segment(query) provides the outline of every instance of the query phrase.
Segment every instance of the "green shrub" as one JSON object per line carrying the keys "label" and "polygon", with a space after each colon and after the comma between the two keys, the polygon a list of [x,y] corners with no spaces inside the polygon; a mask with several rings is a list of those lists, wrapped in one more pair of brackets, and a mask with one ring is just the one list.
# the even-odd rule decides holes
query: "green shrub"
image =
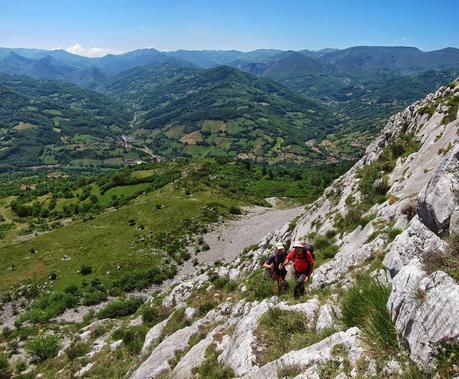
{"label": "green shrub", "polygon": [[188,321],[185,317],[185,308],[180,308],[174,312],[164,328],[162,333],[162,337],[168,336],[172,334],[176,331],[190,325],[190,321]]}
{"label": "green shrub", "polygon": [[265,347],[257,351],[257,363],[264,364],[274,360],[291,350],[298,350],[317,342],[320,338],[315,331],[308,327],[308,321],[301,312],[290,311],[282,310],[277,307],[270,307],[268,311],[261,316],[258,326],[255,332],[260,347]]}
{"label": "green shrub", "polygon": [[215,288],[217,289],[221,289],[228,283],[228,279],[224,277],[219,277],[212,282]]}
{"label": "green shrub", "polygon": [[144,326],[140,325],[142,326],[132,327],[127,329],[124,333],[122,338],[123,342],[126,346],[131,354],[137,354],[141,351],[145,338],[148,329]]}
{"label": "green shrub", "polygon": [[402,231],[402,230],[397,228],[393,228],[389,230],[388,234],[388,238],[389,242],[392,242],[396,237],[398,235],[403,232]]}
{"label": "green shrub", "polygon": [[207,301],[198,306],[198,316],[201,317],[205,315],[210,311],[215,308],[216,304],[212,301]]}
{"label": "green shrub", "polygon": [[79,341],[78,341],[68,347],[65,352],[69,359],[73,361],[77,358],[81,357],[90,352],[90,347],[87,343]]}
{"label": "green shrub", "polygon": [[233,214],[238,215],[242,214],[242,209],[239,207],[235,206],[231,206],[229,210],[230,213]]}
{"label": "green shrub", "polygon": [[25,318],[30,320],[33,323],[41,322],[45,322],[52,318],[57,316],[61,314],[68,308],[75,307],[78,303],[79,300],[77,296],[70,293],[62,292],[57,292],[49,294],[45,294],[39,297],[33,305],[31,309],[28,313],[24,315]]}
{"label": "green shrub", "polygon": [[[15,370],[18,372],[22,372],[26,370],[27,370],[27,362],[24,360],[18,360],[15,365]],[[0,373],[0,378],[2,378],[2,377]],[[0,372],[1,373],[1,369]]]}
{"label": "green shrub", "polygon": [[80,267],[80,271],[79,271],[81,275],[86,275],[84,276],[91,274],[93,271],[92,267],[88,265],[83,265]]}
{"label": "green shrub", "polygon": [[165,318],[163,314],[156,308],[151,306],[147,307],[145,307],[142,312],[142,316],[143,322],[151,326],[152,326],[160,322]]}
{"label": "green shrub", "polygon": [[231,368],[225,366],[217,360],[219,354],[216,350],[215,345],[211,344],[206,350],[205,359],[201,365],[201,366],[192,369],[192,373],[196,375],[201,378],[212,379],[230,379],[234,377],[234,373]]}
{"label": "green shrub", "polygon": [[26,351],[35,359],[39,362],[42,362],[57,355],[59,351],[60,345],[58,337],[54,335],[42,335],[36,337],[32,340],[26,344]]}
{"label": "green shrub", "polygon": [[247,281],[247,285],[246,296],[249,300],[262,300],[276,295],[276,289],[274,281],[267,274],[264,270],[255,270],[249,277]]}
{"label": "green shrub", "polygon": [[123,298],[113,301],[108,304],[96,314],[99,319],[121,317],[129,315],[135,313],[138,309],[144,302],[139,298],[131,297],[129,298]]}
{"label": "green shrub", "polygon": [[92,291],[85,292],[83,295],[82,301],[84,305],[92,305],[97,304],[107,299],[107,295],[105,292],[98,290],[90,290]]}
{"label": "green shrub", "polygon": [[6,356],[2,353],[0,353],[0,379],[9,379],[11,376],[11,368],[8,360]]}
{"label": "green shrub", "polygon": [[342,298],[341,304],[342,308],[342,321],[346,329],[357,325],[362,331],[362,335],[367,344],[379,352],[384,351],[390,354],[396,352],[399,346],[398,336],[386,306],[390,293],[390,289],[381,285],[367,274],[358,276],[355,285],[346,292]]}
{"label": "green shrub", "polygon": [[234,280],[228,280],[224,287],[224,288],[226,292],[231,292],[237,289],[238,285],[238,283]]}
{"label": "green shrub", "polygon": [[436,345],[434,354],[435,356],[435,364],[438,371],[439,377],[444,378],[452,378],[458,375],[459,359],[459,342],[454,338],[447,338]]}
{"label": "green shrub", "polygon": [[336,231],[332,230],[324,236],[320,235],[315,235],[314,246],[314,252],[316,259],[316,265],[323,263],[323,260],[330,259],[334,257],[340,248],[335,244],[335,239]]}
{"label": "green shrub", "polygon": [[137,289],[141,289],[146,287],[151,284],[161,284],[165,280],[174,276],[177,272],[175,266],[167,265],[163,267],[155,266],[150,269],[146,271],[139,271],[131,273],[126,273],[119,279],[112,282],[110,291],[117,289],[123,292],[130,292]]}

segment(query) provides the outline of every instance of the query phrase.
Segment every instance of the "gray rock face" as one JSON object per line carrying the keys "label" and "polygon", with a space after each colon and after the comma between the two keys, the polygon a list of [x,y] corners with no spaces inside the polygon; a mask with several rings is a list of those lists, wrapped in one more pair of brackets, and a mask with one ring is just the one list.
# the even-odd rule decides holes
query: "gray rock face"
{"label": "gray rock face", "polygon": [[376,251],[384,246],[385,242],[384,238],[377,238],[369,243],[365,243],[374,231],[374,228],[370,222],[362,229],[359,227],[351,233],[346,236],[341,247],[333,259],[316,269],[313,274],[311,287],[314,289],[321,288],[325,286],[339,281],[352,267],[356,267],[373,257]]}
{"label": "gray rock face", "polygon": [[227,344],[219,359],[233,369],[236,375],[241,376],[249,372],[256,363],[256,358],[252,348],[255,337],[253,333],[258,323],[259,318],[274,304],[271,301],[265,300],[251,309],[249,313],[238,322],[233,334]]}
{"label": "gray rock face", "polygon": [[402,267],[410,262],[413,258],[417,258],[421,261],[424,254],[430,251],[446,252],[447,247],[446,243],[442,240],[421,222],[419,218],[416,215],[411,221],[409,226],[406,230],[396,237],[391,246],[389,253],[386,254],[383,261],[383,265],[388,269],[392,278],[400,271]]}
{"label": "gray rock face", "polygon": [[333,306],[329,304],[324,304],[320,309],[318,317],[316,323],[316,332],[319,334],[323,332],[323,331],[332,327],[333,327],[335,320],[335,311]]}
{"label": "gray rock face", "polygon": [[411,263],[403,267],[393,281],[391,294],[388,303],[388,308],[397,329],[405,338],[408,343],[412,359],[421,366],[428,367],[433,361],[434,346],[446,338],[459,338],[459,324],[457,318],[459,314],[459,287],[452,278],[443,272],[439,271],[427,276],[418,260],[414,259]]}
{"label": "gray rock face", "polygon": [[457,206],[451,215],[450,224],[450,235],[459,235],[459,206]]}
{"label": "gray rock face", "polygon": [[319,365],[332,359],[332,349],[339,344],[348,354],[351,366],[360,358],[364,351],[359,336],[359,328],[352,328],[344,332],[338,332],[318,343],[297,351],[292,351],[282,356],[276,360],[268,363],[260,368],[256,368],[242,377],[245,379],[266,379],[270,378],[277,379],[279,370],[286,368],[295,367],[301,369],[302,373],[299,377],[304,378],[319,378],[318,373]]}
{"label": "gray rock face", "polygon": [[131,376],[132,379],[145,379],[156,378],[162,374],[171,370],[169,360],[174,357],[176,351],[184,350],[187,347],[190,337],[197,332],[201,326],[211,323],[211,322],[222,321],[219,314],[216,310],[211,310],[206,316],[201,319],[196,321],[191,325],[179,330],[167,337],[154,349],[150,355]]}
{"label": "gray rock face", "polygon": [[215,334],[222,331],[224,329],[220,326],[219,326],[213,330],[202,340],[190,349],[180,361],[171,373],[170,377],[174,379],[186,379],[192,377],[192,369],[201,365],[205,358],[205,354],[206,350],[214,341]]}
{"label": "gray rock face", "polygon": [[417,213],[424,224],[428,226],[431,230],[437,234],[443,234],[448,230],[450,223],[451,216],[458,202],[457,195],[459,188],[459,145],[455,145],[445,157],[440,165],[424,189],[420,194],[417,209]]}

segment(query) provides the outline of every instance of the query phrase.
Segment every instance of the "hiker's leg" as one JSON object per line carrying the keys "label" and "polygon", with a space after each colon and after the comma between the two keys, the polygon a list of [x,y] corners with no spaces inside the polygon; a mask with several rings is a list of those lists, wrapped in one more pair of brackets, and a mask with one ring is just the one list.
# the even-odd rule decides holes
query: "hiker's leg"
{"label": "hiker's leg", "polygon": [[300,295],[304,295],[305,291],[304,282],[306,279],[306,274],[302,273],[297,275],[297,283],[298,291]]}

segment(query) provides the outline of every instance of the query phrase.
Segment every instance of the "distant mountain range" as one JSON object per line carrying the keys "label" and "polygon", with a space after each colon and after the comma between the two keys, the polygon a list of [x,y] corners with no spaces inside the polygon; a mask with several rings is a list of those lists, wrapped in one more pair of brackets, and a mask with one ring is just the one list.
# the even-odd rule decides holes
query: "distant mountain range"
{"label": "distant mountain range", "polygon": [[[340,50],[336,49],[285,51],[267,49],[248,52],[235,51],[197,51],[181,50],[165,53],[154,49],[141,49],[118,55],[108,55],[98,58],[83,57],[60,50],[18,49],[0,48],[1,124],[0,144],[5,147],[0,151],[3,162],[18,162],[16,145],[27,146],[21,141],[32,132],[19,123],[39,124],[45,128],[60,128],[61,137],[45,143],[38,137],[36,153],[27,155],[28,159],[20,160],[22,166],[46,162],[62,162],[68,164],[120,164],[124,158],[139,159],[149,155],[180,156],[228,156],[257,157],[274,162],[289,159],[313,162],[324,160],[352,159],[359,155],[366,145],[383,126],[389,116],[429,92],[455,78],[459,72],[459,49],[449,48],[427,52],[411,47],[375,47],[359,46]],[[119,140],[122,133],[129,134],[130,152],[119,150]],[[29,89],[41,87],[54,89],[41,95]],[[68,143],[74,134],[83,136],[79,143]],[[63,116],[51,116],[43,110],[58,112]],[[117,146],[108,154],[110,143]],[[78,154],[70,153],[78,145]],[[15,110],[14,103],[24,104]],[[100,120],[111,120],[111,126]],[[96,148],[103,141],[103,149]],[[70,138],[62,138],[66,132]],[[55,151],[66,151],[59,155]]]}
{"label": "distant mountain range", "polygon": [[82,72],[96,70],[100,75],[99,83],[104,78],[137,66],[156,65],[164,63],[174,63],[178,65],[191,65],[202,68],[209,68],[221,65],[228,65],[256,75],[271,77],[285,76],[290,73],[298,75],[313,75],[338,72],[349,75],[360,75],[383,71],[392,73],[411,74],[434,69],[459,69],[459,48],[446,48],[434,51],[425,52],[413,47],[384,47],[358,46],[345,49],[325,49],[317,51],[304,50],[298,51],[287,51],[264,49],[247,52],[232,50],[206,50],[202,51],[182,50],[163,52],[153,49],[141,49],[118,55],[111,54],[98,58],[89,58],[69,53],[63,50],[51,50],[0,48],[0,71],[13,75],[29,75],[38,79],[65,79],[78,82],[78,76],[83,77]]}

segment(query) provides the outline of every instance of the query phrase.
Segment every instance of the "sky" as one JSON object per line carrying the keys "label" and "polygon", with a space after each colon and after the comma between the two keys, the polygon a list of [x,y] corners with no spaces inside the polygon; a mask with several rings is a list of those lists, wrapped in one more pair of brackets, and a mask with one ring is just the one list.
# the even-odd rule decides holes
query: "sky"
{"label": "sky", "polygon": [[204,50],[226,50],[233,49],[247,51],[263,48],[290,50],[333,48],[343,48],[360,45],[385,46],[414,46],[426,51],[449,47],[459,47],[459,0],[272,0],[116,0],[0,0],[0,46],[51,49],[65,49],[70,52],[88,56],[100,56],[109,53],[120,53],[141,48],[154,48],[167,51],[181,49]]}

